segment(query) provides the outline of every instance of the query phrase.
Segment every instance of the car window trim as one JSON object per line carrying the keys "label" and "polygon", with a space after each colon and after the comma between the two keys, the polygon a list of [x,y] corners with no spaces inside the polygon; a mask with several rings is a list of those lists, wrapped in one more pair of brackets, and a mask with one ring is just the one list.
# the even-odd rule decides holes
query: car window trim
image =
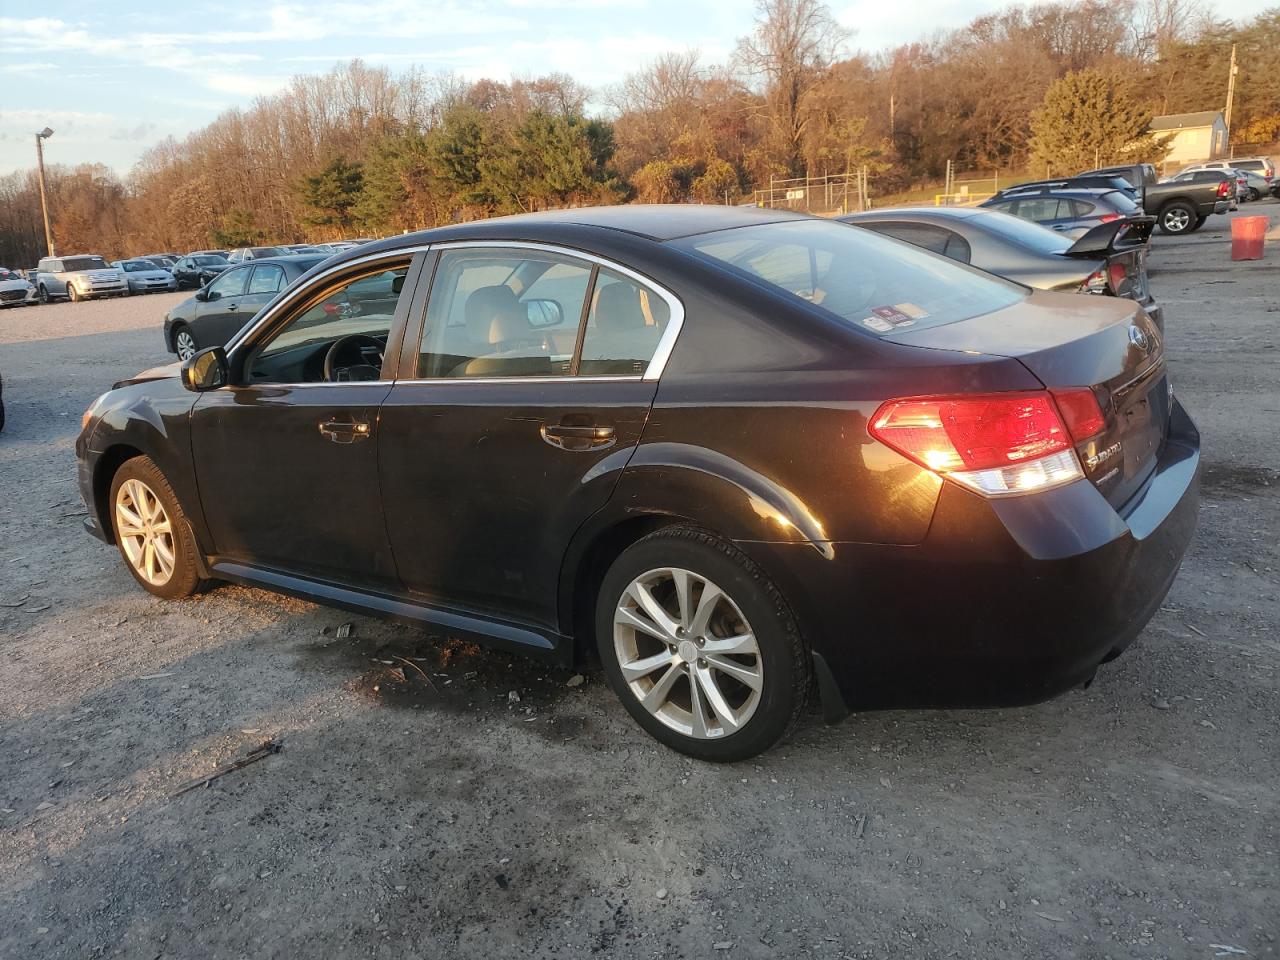
{"label": "car window trim", "polygon": [[[404,378],[397,383],[428,384],[458,384],[473,383],[484,384],[523,383],[655,381],[659,380],[669,360],[683,324],[685,314],[682,301],[671,291],[635,270],[596,254],[555,244],[527,241],[483,240],[444,241],[430,246],[438,254],[451,249],[474,249],[525,250],[555,254],[585,262],[614,271],[642,285],[667,303],[669,310],[668,324],[643,374],[592,376],[557,375],[530,377]],[[418,329],[417,341],[420,346],[426,307],[424,302],[420,316],[415,317]],[[580,324],[579,334],[586,328]],[[426,292],[429,301],[430,285]]]}

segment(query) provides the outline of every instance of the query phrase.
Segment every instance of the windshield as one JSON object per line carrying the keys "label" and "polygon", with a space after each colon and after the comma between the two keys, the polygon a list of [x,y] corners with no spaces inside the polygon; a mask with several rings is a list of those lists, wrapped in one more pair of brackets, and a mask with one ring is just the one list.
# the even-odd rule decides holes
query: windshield
{"label": "windshield", "polygon": [[213,255],[205,255],[190,258],[196,266],[208,266],[227,265],[227,261],[221,257]]}
{"label": "windshield", "polygon": [[75,272],[107,268],[107,263],[100,257],[94,256],[66,257],[62,262],[64,272]]}
{"label": "windshield", "polygon": [[145,260],[124,261],[121,265],[126,272],[153,272],[159,269],[156,264]]}
{"label": "windshield", "polygon": [[831,221],[807,220],[738,228],[684,238],[675,244],[808,302],[861,329],[883,335],[909,328],[933,327],[995,311],[1022,300],[1027,292],[1017,285],[957,264],[954,260],[879,235]]}
{"label": "windshield", "polygon": [[256,258],[260,258],[284,255],[287,252],[275,247],[255,247],[251,249]]}

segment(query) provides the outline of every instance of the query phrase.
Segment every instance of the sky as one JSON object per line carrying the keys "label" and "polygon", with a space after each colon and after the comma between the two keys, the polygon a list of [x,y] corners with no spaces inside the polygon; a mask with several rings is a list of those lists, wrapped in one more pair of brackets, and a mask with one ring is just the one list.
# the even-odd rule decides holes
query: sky
{"label": "sky", "polygon": [[[451,71],[470,79],[567,73],[594,89],[613,84],[666,51],[695,49],[707,64],[726,61],[738,37],[750,32],[755,11],[751,0],[313,0],[244,0],[92,3],[88,0],[2,0],[0,16],[0,174],[34,166],[34,132],[48,126],[56,132],[45,144],[46,163],[101,162],[124,174],[148,147],[170,135],[181,138],[226,110],[282,88],[297,73],[321,73],[354,57],[398,71],[414,63],[430,71]],[[1008,6],[1008,0],[915,0],[907,17],[896,3],[827,1],[838,21],[855,31],[849,50],[877,50],[966,23],[974,17]],[[1235,0],[1230,8],[1235,19],[1249,18],[1275,0]]]}

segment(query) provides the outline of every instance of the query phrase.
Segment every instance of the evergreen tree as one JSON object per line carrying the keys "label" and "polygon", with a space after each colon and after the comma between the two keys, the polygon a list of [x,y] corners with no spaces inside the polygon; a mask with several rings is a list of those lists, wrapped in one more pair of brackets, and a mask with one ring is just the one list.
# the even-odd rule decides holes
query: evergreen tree
{"label": "evergreen tree", "polygon": [[1073,173],[1103,164],[1123,162],[1156,162],[1167,153],[1166,140],[1154,138],[1146,131],[1152,115],[1130,97],[1122,79],[1095,69],[1088,69],[1068,74],[1049,86],[1042,107],[1031,116],[1031,146],[1035,156],[1057,173]]}
{"label": "evergreen tree", "polygon": [[336,227],[339,235],[346,234],[355,223],[354,209],[359,202],[364,180],[362,165],[349,163],[342,156],[335,156],[315,175],[303,177],[298,186],[299,197],[309,209],[302,218],[308,225]]}

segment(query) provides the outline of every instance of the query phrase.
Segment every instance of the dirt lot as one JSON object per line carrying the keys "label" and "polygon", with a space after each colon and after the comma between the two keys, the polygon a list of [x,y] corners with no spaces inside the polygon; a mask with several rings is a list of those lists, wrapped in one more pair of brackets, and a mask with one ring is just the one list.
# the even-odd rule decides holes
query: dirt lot
{"label": "dirt lot", "polygon": [[[1087,689],[1034,708],[990,712],[874,713],[828,728],[814,714],[794,738],[756,763],[724,768],[695,764],[657,746],[634,727],[595,674],[571,687],[569,673],[257,591],[224,586],[189,602],[161,603],[135,587],[115,552],[84,535],[71,446],[83,408],[115,379],[164,359],[159,320],[172,297],[44,307],[0,314],[0,362],[10,423],[0,438],[0,900],[0,957],[642,957],[1148,957],[1275,956],[1280,949],[1280,745],[1276,665],[1280,644],[1280,242],[1261,263],[1231,265],[1221,217],[1215,227],[1153,249],[1153,287],[1165,306],[1174,383],[1202,429],[1207,468],[1200,529],[1178,583],[1143,637]],[[283,742],[279,753],[174,799],[176,789],[272,737]],[[1280,203],[1263,202],[1241,212],[1280,215]]]}

